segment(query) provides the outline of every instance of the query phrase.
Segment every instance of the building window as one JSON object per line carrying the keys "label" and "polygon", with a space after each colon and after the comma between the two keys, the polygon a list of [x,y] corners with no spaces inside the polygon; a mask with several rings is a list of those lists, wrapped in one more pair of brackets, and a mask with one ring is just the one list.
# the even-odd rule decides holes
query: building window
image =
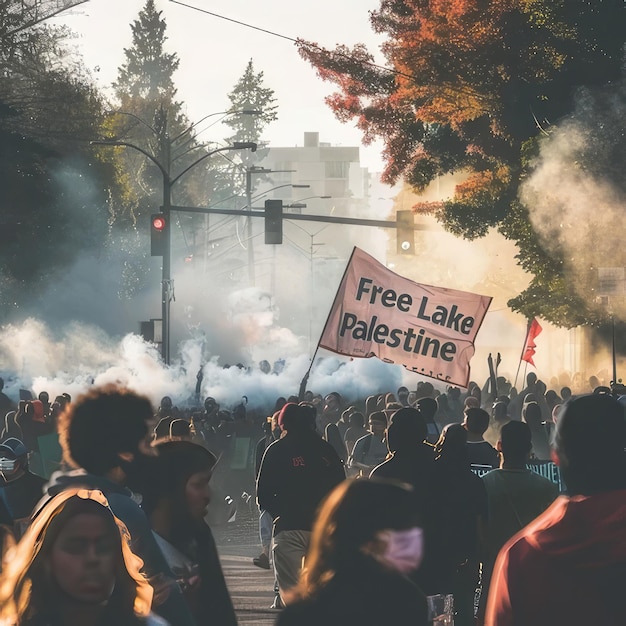
{"label": "building window", "polygon": [[326,178],[336,178],[347,179],[349,174],[349,162],[343,161],[325,161],[325,170]]}

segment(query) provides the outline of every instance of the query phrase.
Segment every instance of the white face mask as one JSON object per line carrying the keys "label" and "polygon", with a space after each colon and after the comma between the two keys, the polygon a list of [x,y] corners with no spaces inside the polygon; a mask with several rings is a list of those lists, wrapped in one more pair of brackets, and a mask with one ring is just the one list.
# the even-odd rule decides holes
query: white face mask
{"label": "white face mask", "polygon": [[406,530],[385,530],[377,533],[376,538],[383,546],[382,550],[372,555],[378,560],[387,566],[403,574],[407,574],[417,569],[422,561],[423,551],[423,530],[417,526]]}

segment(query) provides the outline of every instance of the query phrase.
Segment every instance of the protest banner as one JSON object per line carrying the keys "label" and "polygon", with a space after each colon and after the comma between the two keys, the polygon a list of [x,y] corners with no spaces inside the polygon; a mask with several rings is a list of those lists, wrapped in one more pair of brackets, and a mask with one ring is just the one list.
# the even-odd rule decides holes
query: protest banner
{"label": "protest banner", "polygon": [[376,357],[386,362],[399,364],[416,373],[467,388],[470,372],[469,362],[474,353],[474,341],[492,298],[466,292],[416,283],[393,272],[362,250],[355,247],[343,277],[318,346],[346,356],[365,358]]}

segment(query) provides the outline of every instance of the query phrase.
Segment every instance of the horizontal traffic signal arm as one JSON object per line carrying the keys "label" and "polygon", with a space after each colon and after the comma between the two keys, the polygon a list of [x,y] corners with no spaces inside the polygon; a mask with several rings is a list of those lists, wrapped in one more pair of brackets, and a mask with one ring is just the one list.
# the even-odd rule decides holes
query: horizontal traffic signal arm
{"label": "horizontal traffic signal arm", "polygon": [[[340,224],[357,225],[384,228],[397,228],[398,224],[395,220],[378,220],[354,218],[336,216],[314,215],[304,214],[286,213],[282,216],[285,220],[308,221]],[[193,207],[174,205],[169,210],[183,212],[240,216],[265,218],[265,212],[263,207],[252,207],[251,210],[246,209],[227,209],[213,208]],[[423,224],[413,224],[413,230],[434,230],[431,226]]]}

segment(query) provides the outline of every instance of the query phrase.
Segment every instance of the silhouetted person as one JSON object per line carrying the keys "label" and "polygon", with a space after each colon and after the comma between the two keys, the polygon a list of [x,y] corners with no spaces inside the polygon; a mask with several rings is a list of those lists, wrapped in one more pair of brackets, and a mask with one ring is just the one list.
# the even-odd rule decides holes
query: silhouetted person
{"label": "silhouetted person", "polygon": [[432,483],[433,491],[432,505],[435,517],[432,545],[437,554],[435,564],[432,569],[433,573],[428,582],[432,587],[423,589],[427,594],[440,593],[453,593],[456,610],[455,626],[468,626],[473,624],[474,593],[478,582],[479,562],[479,525],[487,513],[486,495],[483,483],[478,476],[471,471],[467,453],[467,433],[461,424],[451,424],[444,429],[435,448],[435,470]]}
{"label": "silhouetted person", "polygon": [[559,497],[547,510],[504,546],[495,566],[488,600],[486,626],[522,625],[545,626],[560,624],[571,626],[587,626],[591,624],[626,624],[626,603],[624,593],[626,582],[626,431],[623,408],[611,395],[585,395],[568,402],[556,426],[555,451],[561,472],[568,489],[568,495]]}
{"label": "silhouetted person", "polygon": [[489,414],[484,410],[479,408],[469,408],[465,410],[464,416],[463,425],[467,432],[467,451],[470,464],[494,469],[498,468],[500,464],[500,457],[497,450],[487,441],[483,437],[489,426],[490,420]]}
{"label": "silhouetted person", "polygon": [[501,463],[500,468],[481,476],[487,492],[488,514],[484,531],[484,543],[482,576],[481,613],[486,605],[489,585],[494,564],[499,551],[508,540],[549,507],[558,495],[558,487],[547,479],[526,468],[532,447],[530,430],[527,424],[515,420],[503,425],[497,447],[501,454]]}
{"label": "silhouetted person", "polygon": [[296,585],[302,565],[302,561],[308,550],[312,526],[316,511],[322,500],[345,476],[342,464],[332,446],[325,441],[315,432],[306,407],[288,403],[282,409],[279,418],[279,425],[286,433],[266,449],[261,465],[257,482],[257,499],[260,508],[267,511],[274,519],[274,536],[273,557],[277,580],[283,602],[285,591]]}

